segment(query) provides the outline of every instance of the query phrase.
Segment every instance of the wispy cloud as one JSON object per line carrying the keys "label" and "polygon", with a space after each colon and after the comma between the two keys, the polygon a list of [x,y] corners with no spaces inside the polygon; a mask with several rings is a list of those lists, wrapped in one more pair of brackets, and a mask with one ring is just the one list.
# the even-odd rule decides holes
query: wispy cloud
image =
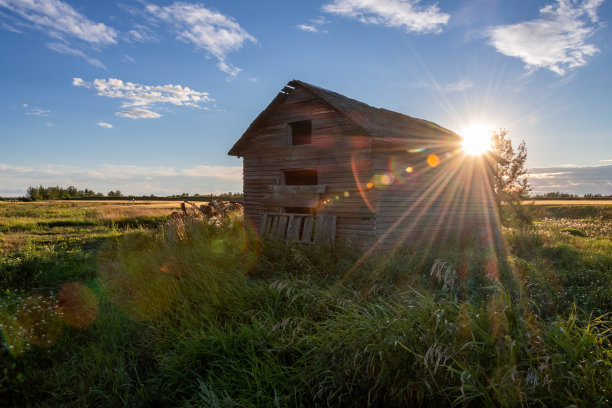
{"label": "wispy cloud", "polygon": [[133,119],[143,119],[158,118],[162,116],[158,113],[146,109],[138,108],[134,108],[132,109],[118,112],[114,113],[118,116]]}
{"label": "wispy cloud", "polygon": [[318,32],[318,28],[313,25],[304,24],[300,24],[296,26],[298,29],[309,32]]}
{"label": "wispy cloud", "polygon": [[[51,111],[38,107],[32,107],[25,113],[28,115],[39,116],[43,117],[44,116],[49,116],[50,112]],[[22,107],[26,107],[29,105],[25,104],[24,103],[25,106]]]}
{"label": "wispy cloud", "polygon": [[534,194],[556,191],[578,194],[595,193],[612,194],[612,165],[598,165],[596,166],[570,167],[562,166],[543,168],[537,168],[529,169],[529,182],[534,187],[533,192]]}
{"label": "wispy cloud", "polygon": [[37,185],[56,185],[67,186],[72,185],[82,188],[91,188],[96,191],[104,192],[119,189],[125,194],[173,194],[185,192],[216,193],[231,191],[240,191],[242,184],[242,166],[199,165],[183,168],[179,168],[159,166],[154,167],[133,165],[110,164],[82,167],[77,166],[48,164],[44,165],[26,167],[0,163],[0,170],[3,182],[1,187],[0,194],[5,195],[9,192],[13,195],[24,195],[27,187]]}
{"label": "wispy cloud", "polygon": [[162,7],[148,3],[145,10],[156,19],[171,25],[178,38],[208,52],[218,59],[218,68],[234,78],[241,70],[227,62],[227,54],[238,50],[248,41],[256,44],[256,39],[245,30],[231,17],[204,7],[200,5],[181,2],[176,2],[171,5]]}
{"label": "wispy cloud", "polygon": [[69,46],[63,43],[49,43],[45,46],[50,49],[59,53],[72,55],[81,57],[86,60],[90,64],[103,69],[106,69],[106,66],[100,61],[85,54],[83,51],[69,47]]}
{"label": "wispy cloud", "polygon": [[520,58],[525,64],[527,69],[532,70],[546,68],[560,75],[564,75],[568,70],[585,65],[588,57],[593,55],[599,51],[595,45],[586,42],[602,24],[598,20],[597,9],[605,0],[587,0],[581,1],[557,0],[557,2],[546,6],[540,9],[540,18],[511,25],[496,26],[489,29],[487,33],[491,45],[504,55]]}
{"label": "wispy cloud", "polygon": [[460,81],[444,84],[442,84],[434,80],[430,81],[420,81],[416,82],[411,85],[414,88],[430,88],[435,90],[439,92],[462,92],[473,87],[474,85],[472,81],[465,79],[458,80]]}
{"label": "wispy cloud", "polygon": [[159,40],[156,34],[148,27],[144,25],[140,24],[135,24],[134,29],[127,31],[127,39],[131,41],[140,42],[153,42]]}
{"label": "wispy cloud", "polygon": [[315,19],[311,19],[308,24],[300,24],[295,27],[303,31],[317,33],[322,33],[324,34],[328,32],[327,30],[321,30],[321,26],[330,22],[323,17],[322,15]]}
{"label": "wispy cloud", "polygon": [[5,30],[8,31],[16,33],[20,33],[22,32],[18,29],[4,22],[0,22],[0,28]]}
{"label": "wispy cloud", "polygon": [[122,80],[113,78],[105,79],[96,79],[91,82],[87,82],[80,78],[73,78],[73,86],[82,87],[95,90],[98,95],[124,100],[121,107],[126,108],[134,108],[125,111],[117,112],[116,115],[133,119],[150,118],[159,118],[161,115],[145,108],[160,104],[170,104],[178,106],[188,106],[196,108],[203,108],[203,104],[214,101],[208,93],[193,90],[188,87],[184,87],[180,85],[145,85],[129,82],[123,82]]}
{"label": "wispy cloud", "polygon": [[105,122],[98,122],[97,125],[104,128],[111,129],[113,128],[113,125]]}
{"label": "wispy cloud", "polygon": [[438,33],[442,31],[442,26],[447,24],[450,18],[450,15],[441,11],[439,7],[435,4],[423,7],[418,5],[419,0],[335,0],[330,3],[323,6],[323,10],[328,13],[355,19],[363,23],[370,24],[376,24],[390,27],[403,28],[408,32],[427,33],[431,32]]}
{"label": "wispy cloud", "polygon": [[33,169],[27,167],[21,166],[17,166],[0,163],[0,170],[5,171],[9,171],[21,173],[25,173],[33,171]]}
{"label": "wispy cloud", "polygon": [[[88,63],[103,69],[107,69],[99,60],[88,55],[80,49],[84,45],[97,49],[100,45],[117,44],[117,30],[104,24],[92,21],[65,2],[58,0],[0,0],[0,7],[9,10],[8,14],[1,13],[12,19],[20,28],[40,30],[55,41],[47,44],[47,48],[58,53],[76,56],[85,59]],[[3,22],[2,27],[10,31],[22,32]],[[72,41],[78,42],[81,46],[75,46]]]}
{"label": "wispy cloud", "polygon": [[97,23],[90,20],[85,16],[77,11],[70,5],[60,0],[0,0],[0,7],[7,9],[36,28],[44,32],[51,37],[64,39],[72,37],[93,44],[116,44],[117,32],[112,28],[102,23]]}

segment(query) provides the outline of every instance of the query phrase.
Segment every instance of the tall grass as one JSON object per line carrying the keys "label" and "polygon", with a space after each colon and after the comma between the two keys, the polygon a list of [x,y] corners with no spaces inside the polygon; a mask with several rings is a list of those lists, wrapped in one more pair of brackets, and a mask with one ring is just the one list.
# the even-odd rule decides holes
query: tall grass
{"label": "tall grass", "polygon": [[[554,229],[504,231],[509,257],[498,257],[491,249],[472,248],[464,243],[445,243],[431,248],[405,247],[390,258],[382,253],[354,267],[361,254],[344,247],[303,246],[259,239],[240,218],[232,217],[219,224],[176,217],[160,229],[133,231],[109,240],[96,256],[97,279],[88,282],[100,299],[98,319],[86,328],[67,327],[51,346],[34,346],[15,357],[0,353],[0,361],[8,367],[0,381],[0,405],[245,407],[334,406],[609,406],[612,400],[612,288],[610,241],[602,236],[585,238],[568,235]],[[19,292],[3,310],[10,315],[22,303]]]}

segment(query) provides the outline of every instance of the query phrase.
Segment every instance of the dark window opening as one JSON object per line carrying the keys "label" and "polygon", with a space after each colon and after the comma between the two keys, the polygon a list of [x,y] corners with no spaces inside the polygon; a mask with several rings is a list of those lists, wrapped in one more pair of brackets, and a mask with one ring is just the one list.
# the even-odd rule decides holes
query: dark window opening
{"label": "dark window opening", "polygon": [[300,121],[289,123],[290,128],[291,132],[291,144],[295,146],[296,145],[304,145],[312,143],[312,121],[308,120]]}
{"label": "dark window opening", "polygon": [[318,185],[318,176],[316,168],[315,170],[284,170],[284,177],[285,181],[284,184],[289,186],[294,185]]}
{"label": "dark window opening", "polygon": [[309,214],[316,215],[316,208],[304,207],[285,207],[284,209],[286,213],[303,214]]}

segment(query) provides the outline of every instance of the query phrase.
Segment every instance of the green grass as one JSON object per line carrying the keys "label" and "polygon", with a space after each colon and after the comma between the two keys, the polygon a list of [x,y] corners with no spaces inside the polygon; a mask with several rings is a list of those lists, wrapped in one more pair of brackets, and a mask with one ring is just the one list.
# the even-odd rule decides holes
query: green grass
{"label": "green grass", "polygon": [[[533,229],[505,229],[507,256],[497,256],[492,249],[474,248],[465,242],[446,242],[429,248],[405,246],[390,256],[382,253],[359,262],[360,254],[348,248],[261,241],[236,217],[217,225],[191,220],[144,219],[122,224],[91,214],[85,218],[77,206],[71,219],[70,208],[29,213],[30,223],[23,222],[25,208],[0,218],[0,223],[36,224],[31,230],[5,232],[0,260],[0,277],[4,290],[0,295],[0,316],[5,336],[5,347],[0,353],[0,406],[181,406],[185,407],[402,406],[609,406],[612,402],[612,253],[611,217],[583,209],[573,214],[563,209],[536,215]],[[70,316],[92,306],[65,292],[69,282],[82,282],[93,291],[98,303],[97,314],[80,327],[69,326]],[[576,228],[586,232],[586,238],[566,233],[564,228]],[[78,223],[89,218],[93,226]]]}

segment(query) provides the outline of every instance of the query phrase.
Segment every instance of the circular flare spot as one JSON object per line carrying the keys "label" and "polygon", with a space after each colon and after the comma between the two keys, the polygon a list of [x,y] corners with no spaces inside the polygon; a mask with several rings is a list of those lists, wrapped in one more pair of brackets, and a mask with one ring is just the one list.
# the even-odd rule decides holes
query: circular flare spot
{"label": "circular flare spot", "polygon": [[385,174],[381,176],[381,183],[386,186],[391,184],[392,182],[392,178],[387,174]]}
{"label": "circular flare spot", "polygon": [[372,182],[368,182],[366,185],[366,186],[368,189],[372,189],[374,185]]}
{"label": "circular flare spot", "polygon": [[350,196],[350,193],[347,191],[344,192],[344,197],[347,198]]}
{"label": "circular flare spot", "polygon": [[406,169],[407,174],[408,173],[412,173],[414,170],[412,166],[408,166]]}
{"label": "circular flare spot", "polygon": [[435,154],[429,154],[427,158],[427,162],[430,167],[437,167],[440,163],[440,161],[439,157]]}
{"label": "circular flare spot", "polygon": [[82,283],[75,282],[66,284],[61,288],[58,298],[57,311],[63,319],[65,323],[73,327],[84,328],[90,325],[97,318],[98,312],[98,298],[92,290]]}

